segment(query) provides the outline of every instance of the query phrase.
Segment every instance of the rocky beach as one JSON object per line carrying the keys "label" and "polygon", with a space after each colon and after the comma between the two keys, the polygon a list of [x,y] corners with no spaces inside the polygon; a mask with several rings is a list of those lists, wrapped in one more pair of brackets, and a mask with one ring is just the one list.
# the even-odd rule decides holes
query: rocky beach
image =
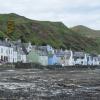
{"label": "rocky beach", "polygon": [[14,70],[0,70],[0,100],[100,100],[100,69],[96,69],[92,70],[91,69],[75,70],[59,70],[39,69],[16,69]]}

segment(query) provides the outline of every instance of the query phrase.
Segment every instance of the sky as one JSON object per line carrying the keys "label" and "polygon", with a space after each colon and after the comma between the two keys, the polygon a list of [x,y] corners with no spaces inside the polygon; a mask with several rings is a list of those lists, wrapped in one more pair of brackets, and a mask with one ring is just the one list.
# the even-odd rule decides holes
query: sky
{"label": "sky", "polygon": [[96,30],[100,30],[100,0],[0,0],[0,12],[1,14],[8,13],[15,13],[26,17],[31,19],[45,21],[59,21],[63,22],[66,26],[71,27],[78,25],[83,25],[88,26],[88,27]]}

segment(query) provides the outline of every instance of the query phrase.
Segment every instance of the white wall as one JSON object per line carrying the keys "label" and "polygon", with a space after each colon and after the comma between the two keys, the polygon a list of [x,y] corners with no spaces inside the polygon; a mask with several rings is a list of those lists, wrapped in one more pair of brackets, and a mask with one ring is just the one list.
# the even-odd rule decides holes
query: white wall
{"label": "white wall", "polygon": [[2,46],[0,46],[0,61],[1,59],[1,55],[3,58],[4,60],[4,57],[8,57],[8,47]]}
{"label": "white wall", "polygon": [[94,57],[93,60],[93,65],[99,65],[99,62],[97,57]]}
{"label": "white wall", "polygon": [[17,51],[13,51],[13,62],[16,63],[17,61]]}
{"label": "white wall", "polygon": [[13,57],[17,57],[15,56],[17,55],[13,54],[13,48],[4,46],[0,46],[0,60],[2,55],[4,57],[2,58],[7,57],[8,57],[8,61],[9,63],[13,63]]}
{"label": "white wall", "polygon": [[8,50],[8,54],[10,64],[11,63],[13,63],[13,48],[9,47]]}
{"label": "white wall", "polygon": [[24,63],[26,63],[26,55],[21,55],[21,61]]}

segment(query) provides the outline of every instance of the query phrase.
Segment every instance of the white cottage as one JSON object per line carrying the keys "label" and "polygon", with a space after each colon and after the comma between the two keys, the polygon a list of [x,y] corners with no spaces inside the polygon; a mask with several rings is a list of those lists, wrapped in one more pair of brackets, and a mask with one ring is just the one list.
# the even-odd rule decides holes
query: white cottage
{"label": "white cottage", "polygon": [[58,64],[62,65],[63,66],[73,66],[74,65],[73,52],[70,50],[64,50],[66,51],[61,50],[60,51],[56,51],[56,55],[58,59]]}
{"label": "white cottage", "polygon": [[70,50],[68,51],[67,49],[65,52],[65,66],[73,66],[74,64],[73,52]]}
{"label": "white cottage", "polygon": [[26,56],[25,52],[24,52],[22,47],[17,45],[17,62],[21,62],[26,63],[27,62],[26,57]]}
{"label": "white cottage", "polygon": [[14,47],[15,45],[14,50],[14,54],[16,54],[18,56],[13,58],[16,59],[17,58],[16,62],[21,62],[26,63],[27,62],[26,59],[26,53],[24,48],[25,48],[21,42],[20,40],[16,41],[13,41]]}
{"label": "white cottage", "polygon": [[14,58],[13,52],[13,48],[11,43],[6,40],[7,41],[3,40],[0,40],[0,59],[1,63],[13,63],[13,56]]}
{"label": "white cottage", "polygon": [[99,56],[98,56],[94,54],[88,54],[88,58],[87,56],[88,61],[88,65],[99,65],[100,64],[100,60]]}
{"label": "white cottage", "polygon": [[93,65],[99,65],[99,60],[98,56],[94,56],[93,59]]}
{"label": "white cottage", "polygon": [[28,53],[32,50],[33,46],[32,46],[31,42],[27,43],[22,43],[23,50],[27,53]]}
{"label": "white cottage", "polygon": [[92,55],[88,54],[87,55],[87,65],[93,65],[93,59]]}
{"label": "white cottage", "polygon": [[74,52],[73,57],[74,57],[74,61],[75,65],[87,65],[88,61],[87,63],[87,54],[84,53],[86,52]]}
{"label": "white cottage", "polygon": [[65,66],[65,56],[64,58],[65,54],[64,56],[64,51],[60,50],[56,50],[56,52],[55,53],[58,60],[57,63],[59,65]]}
{"label": "white cottage", "polygon": [[8,54],[9,52],[9,46],[4,45],[1,40],[0,43],[0,62],[3,63],[7,63],[9,60]]}
{"label": "white cottage", "polygon": [[100,66],[100,55],[98,55],[98,60]]}

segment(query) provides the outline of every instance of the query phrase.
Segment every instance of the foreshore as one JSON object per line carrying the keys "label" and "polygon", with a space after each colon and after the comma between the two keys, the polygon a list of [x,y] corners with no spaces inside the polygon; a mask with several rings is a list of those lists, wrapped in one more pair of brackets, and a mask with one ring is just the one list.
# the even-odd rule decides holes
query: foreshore
{"label": "foreshore", "polygon": [[91,69],[81,70],[59,70],[39,69],[12,69],[8,70],[8,69],[6,70],[0,70],[0,100],[100,100],[100,69],[96,69],[92,70]]}
{"label": "foreshore", "polygon": [[100,66],[94,65],[81,65],[69,66],[65,66],[63,67],[59,65],[53,65],[43,66],[39,64],[33,63],[16,63],[10,64],[11,63],[7,64],[0,65],[0,69],[52,69],[50,70],[60,69],[58,70],[64,69],[68,70],[69,69],[73,70],[78,69],[76,70],[80,69],[78,70],[85,69],[93,69],[98,68],[99,70]]}

